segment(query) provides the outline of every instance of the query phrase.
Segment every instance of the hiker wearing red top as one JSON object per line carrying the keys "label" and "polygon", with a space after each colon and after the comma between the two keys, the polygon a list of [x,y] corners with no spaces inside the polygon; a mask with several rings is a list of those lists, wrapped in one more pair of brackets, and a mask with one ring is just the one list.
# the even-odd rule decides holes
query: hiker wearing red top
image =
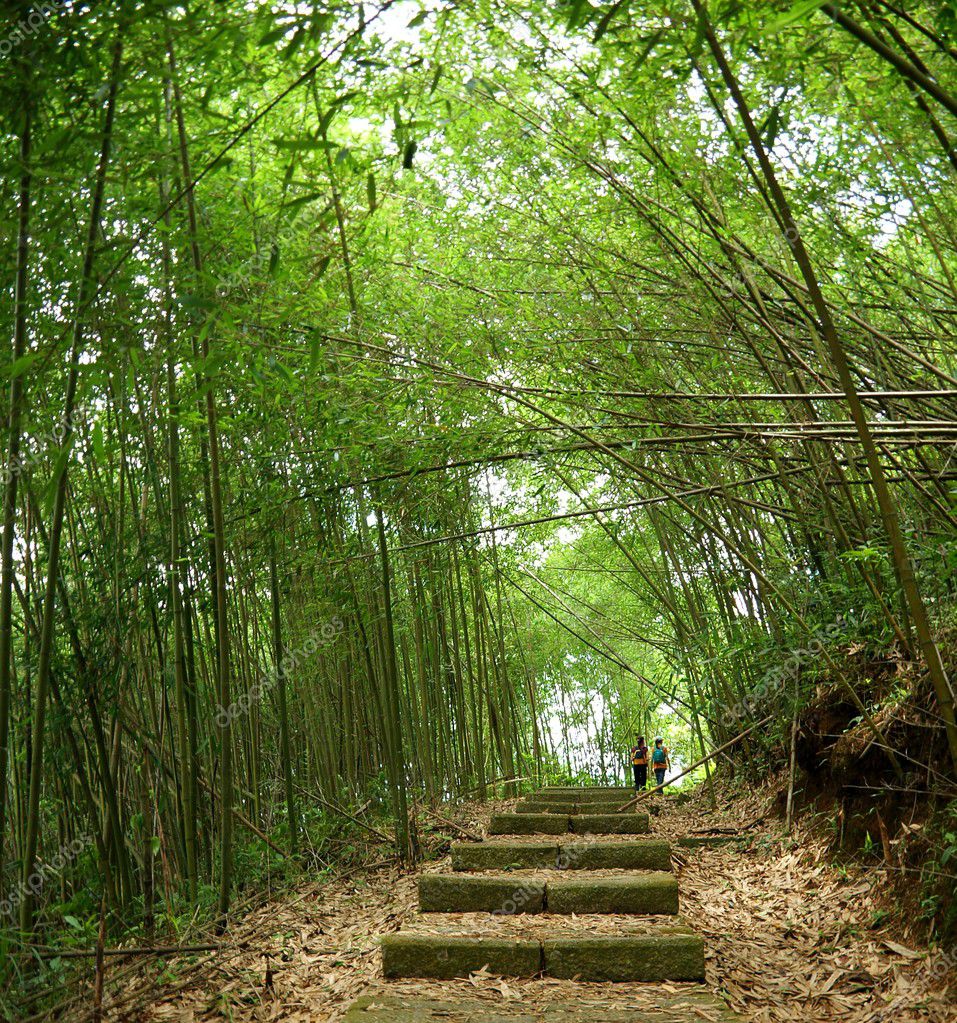
{"label": "hiker wearing red top", "polygon": [[634,774],[635,791],[644,791],[647,785],[648,769],[648,757],[649,751],[643,736],[638,736],[636,745],[632,747],[630,753]]}

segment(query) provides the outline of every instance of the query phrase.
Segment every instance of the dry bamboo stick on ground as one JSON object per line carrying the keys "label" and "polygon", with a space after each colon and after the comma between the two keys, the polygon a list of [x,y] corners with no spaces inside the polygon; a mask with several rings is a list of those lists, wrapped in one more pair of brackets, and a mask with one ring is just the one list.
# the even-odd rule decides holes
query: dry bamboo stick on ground
{"label": "dry bamboo stick on ground", "polygon": [[152,947],[109,948],[81,950],[48,951],[41,953],[41,958],[58,958],[62,959],[85,958],[95,956],[128,956],[177,955],[206,951],[215,951],[221,948],[223,944],[203,944],[183,946],[172,945]]}

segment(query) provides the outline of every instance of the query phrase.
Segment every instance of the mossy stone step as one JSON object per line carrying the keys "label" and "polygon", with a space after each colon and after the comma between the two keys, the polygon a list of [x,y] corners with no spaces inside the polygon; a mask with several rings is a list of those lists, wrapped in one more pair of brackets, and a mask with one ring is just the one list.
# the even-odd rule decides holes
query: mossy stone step
{"label": "mossy stone step", "polygon": [[539,1016],[510,1006],[500,1006],[471,999],[459,1001],[449,1001],[424,997],[403,997],[374,995],[360,997],[350,1007],[342,1019],[343,1023],[438,1023],[538,1023]]}
{"label": "mossy stone step", "polygon": [[423,874],[418,881],[419,907],[421,912],[459,913],[472,912],[483,912],[501,914],[530,913],[543,913],[545,904],[546,884],[542,878],[513,875],[480,877],[457,874]]}
{"label": "mossy stone step", "polygon": [[569,817],[570,829],[574,834],[643,834],[649,832],[649,818],[647,813],[622,813],[618,814],[581,814]]}
{"label": "mossy stone step", "polygon": [[518,874],[494,876],[473,876],[457,874],[424,874],[418,881],[419,903],[421,912],[456,913],[482,912],[503,915],[520,913],[587,914],[678,914],[678,885],[674,873],[657,871],[609,877],[544,878],[534,874]]}
{"label": "mossy stone step", "polygon": [[465,977],[484,968],[489,973],[513,977],[545,976],[585,981],[640,982],[684,981],[702,980],[704,976],[704,941],[686,926],[670,925],[655,926],[651,932],[616,935],[583,935],[565,932],[544,938],[499,938],[458,934],[394,933],[381,938],[383,973],[388,978],[411,977],[442,979]]}
{"label": "mossy stone step", "polygon": [[501,995],[452,999],[374,991],[357,999],[343,1017],[343,1023],[484,1023],[701,1023],[705,1019],[717,1023],[741,1023],[741,1018],[704,987],[684,986],[679,990],[668,992],[656,988],[645,991],[630,991],[627,1000],[618,1005],[604,996],[597,998],[585,994],[571,996],[563,992],[561,1000],[548,996],[534,1002],[527,998],[515,998],[503,1003]]}
{"label": "mossy stone step", "polygon": [[564,815],[550,814],[525,814],[504,813],[491,815],[488,830],[489,834],[514,834],[518,835],[527,834],[566,834],[569,830],[569,817]]}
{"label": "mossy stone step", "polygon": [[512,834],[517,835],[546,834],[559,835],[570,831],[576,834],[646,834],[649,830],[649,819],[647,814],[641,813],[603,814],[580,814],[568,816],[562,814],[536,813],[505,813],[492,815],[487,832],[492,835]]}
{"label": "mossy stone step", "polygon": [[691,932],[650,934],[629,936],[602,936],[550,939],[543,940],[542,947],[546,976],[596,982],[639,982],[700,981],[704,979],[704,940]]}
{"label": "mossy stone step", "polygon": [[541,944],[538,940],[459,936],[411,934],[399,932],[385,936],[381,940],[383,973],[387,978],[410,977],[449,979],[467,976],[484,968],[490,973],[514,977],[532,977],[542,972],[542,957]]}
{"label": "mossy stone step", "polygon": [[622,808],[623,801],[617,798],[610,801],[600,801],[596,800],[584,802],[562,801],[542,801],[529,799],[516,803],[515,812],[538,813],[563,813],[567,815],[572,815],[582,813],[607,813],[634,812],[634,807]]}
{"label": "mossy stone step", "polygon": [[617,784],[613,785],[603,785],[589,784],[587,785],[546,785],[541,787],[538,791],[548,792],[551,791],[579,791],[584,792],[617,791],[626,790],[631,787]]}
{"label": "mossy stone step", "polygon": [[453,843],[451,848],[452,868],[456,871],[471,871],[557,868],[561,847],[557,842],[532,843],[499,841],[487,841],[482,843],[462,842]]}
{"label": "mossy stone step", "polygon": [[624,801],[633,798],[636,793],[634,789],[625,787],[583,788],[568,787],[570,788],[546,788],[530,794],[527,798],[539,800],[568,800],[584,802],[596,801],[603,801],[620,798]]}
{"label": "mossy stone step", "polygon": [[562,846],[564,864],[563,869],[589,870],[620,869],[671,871],[671,845],[667,840],[642,838],[635,841],[611,842],[578,839]]}
{"label": "mossy stone step", "polygon": [[453,871],[472,871],[530,869],[588,870],[605,869],[659,870],[666,871],[671,870],[671,846],[667,840],[642,838],[634,841],[609,842],[575,839],[569,841],[533,843],[500,841],[492,840],[480,843],[453,843],[451,853]]}
{"label": "mossy stone step", "polygon": [[515,804],[514,811],[518,813],[548,813],[563,814],[567,816],[577,812],[579,804],[570,801],[534,802],[529,800],[525,800]]}
{"label": "mossy stone step", "polygon": [[564,878],[546,882],[546,911],[554,914],[677,914],[679,900],[678,883],[674,873],[662,871],[650,871],[645,873],[623,877],[584,877]]}

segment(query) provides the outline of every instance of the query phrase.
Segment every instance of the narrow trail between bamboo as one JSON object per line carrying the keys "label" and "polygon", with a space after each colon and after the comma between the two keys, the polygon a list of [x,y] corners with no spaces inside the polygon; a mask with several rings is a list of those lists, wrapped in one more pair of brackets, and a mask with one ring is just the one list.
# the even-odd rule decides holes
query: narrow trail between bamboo
{"label": "narrow trail between bamboo", "polygon": [[[705,987],[680,983],[588,983],[545,977],[526,979],[499,976],[482,968],[463,978],[385,980],[382,974],[380,936],[416,926],[419,877],[452,872],[450,856],[435,858],[413,872],[386,863],[306,887],[295,896],[250,911],[227,935],[222,948],[211,955],[144,961],[131,978],[108,986],[104,1008],[109,1020],[162,1021],[320,1021],[341,1019],[356,999],[375,1011],[394,999],[488,1006],[489,1018],[558,1019],[654,1018],[654,1010],[677,1007],[668,1019],[722,1020],[707,1003],[696,1004],[689,992],[701,992],[728,1006],[729,1019],[776,1021],[953,1021],[957,984],[954,959],[925,947],[918,923],[898,920],[881,871],[834,866],[823,833],[803,821],[788,838],[774,809],[773,785],[748,794],[725,793],[712,811],[702,790],[690,797],[662,794],[652,815],[652,834],[672,841],[683,916],[705,940]],[[486,832],[493,814],[513,810],[514,801],[443,808],[457,828]],[[583,933],[607,932],[627,917],[585,914],[570,918]],[[534,927],[535,915],[507,917],[511,933]],[[591,1006],[587,1014],[567,1015],[569,1006]],[[727,840],[721,845],[681,845],[717,839]],[[538,927],[560,917],[538,916]],[[461,837],[448,828],[449,842]]]}

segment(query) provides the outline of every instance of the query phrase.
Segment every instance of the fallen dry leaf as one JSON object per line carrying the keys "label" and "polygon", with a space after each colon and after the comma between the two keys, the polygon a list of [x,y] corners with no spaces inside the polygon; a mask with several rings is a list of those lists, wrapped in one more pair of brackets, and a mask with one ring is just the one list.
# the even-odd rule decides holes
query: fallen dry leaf
{"label": "fallen dry leaf", "polygon": [[[761,1023],[873,1023],[879,1014],[892,1023],[955,1023],[950,987],[955,982],[943,956],[919,951],[912,935],[870,929],[868,921],[881,903],[882,874],[832,868],[823,842],[799,824],[785,845],[771,807],[775,793],[770,787],[741,793],[714,812],[702,792],[681,808],[664,799],[652,830],[670,839],[703,827],[739,829],[741,821],[762,820],[748,831],[753,844],[684,850],[674,857],[680,883],[682,915],[705,937],[707,986],[748,1020]],[[250,908],[229,934],[227,946],[215,955],[173,962],[161,981],[156,963],[142,962],[108,973],[107,1017],[137,1023],[320,1023],[338,1019],[359,994],[488,1001],[490,1013],[505,1000],[523,1008],[585,1001],[612,1017],[623,1006],[654,1010],[656,996],[676,999],[674,1009],[685,1004],[687,988],[681,985],[589,984],[551,978],[503,979],[484,970],[458,981],[382,981],[377,936],[417,925],[416,873],[383,863],[357,875],[305,886],[297,896]],[[460,826],[479,831],[499,804],[461,806],[453,812]],[[599,934],[626,927],[633,918],[578,916],[575,924]],[[263,999],[263,955],[269,953],[275,970],[269,998]],[[507,926],[539,931],[549,919],[511,918]],[[708,1022],[715,1017],[689,999],[683,1011]],[[422,867],[430,871],[450,871],[448,857]],[[83,1020],[89,1006],[80,1004],[70,1019]],[[454,919],[430,928],[456,927]],[[627,836],[609,836],[608,842],[627,841]],[[483,927],[497,924],[482,916]]]}

